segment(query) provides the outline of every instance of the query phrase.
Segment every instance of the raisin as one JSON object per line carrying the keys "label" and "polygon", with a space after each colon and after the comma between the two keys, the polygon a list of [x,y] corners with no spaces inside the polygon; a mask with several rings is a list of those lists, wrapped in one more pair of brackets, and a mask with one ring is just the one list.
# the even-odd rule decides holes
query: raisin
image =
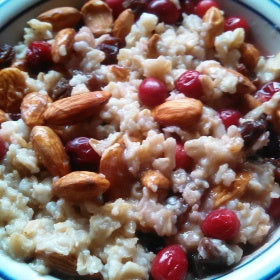
{"label": "raisin", "polygon": [[94,73],[91,73],[89,77],[87,82],[86,85],[90,91],[96,91],[101,89],[102,85],[102,83]]}
{"label": "raisin", "polygon": [[105,58],[102,63],[106,65],[115,64],[117,63],[117,55],[119,51],[119,48],[113,45],[105,44],[106,43],[101,43],[101,44],[97,46],[97,48],[105,53]]}
{"label": "raisin", "polygon": [[7,44],[4,44],[0,46],[0,69],[10,66],[15,56],[15,52],[12,46],[11,46]]}
{"label": "raisin", "polygon": [[139,243],[146,249],[151,252],[156,253],[158,252],[166,246],[165,241],[163,237],[160,237],[155,234],[156,233],[148,232],[144,232],[138,231],[136,234],[136,235],[139,239]]}
{"label": "raisin", "polygon": [[11,120],[16,121],[20,119],[21,118],[21,114],[19,113],[9,113],[9,116]]}
{"label": "raisin", "polygon": [[136,16],[137,18],[146,10],[147,6],[150,1],[148,0],[124,0],[123,5],[124,8],[126,9],[130,8]]}
{"label": "raisin", "polygon": [[72,87],[70,85],[68,80],[64,78],[62,78],[56,85],[53,90],[51,94],[51,97],[54,101],[62,98],[69,97],[71,95]]}

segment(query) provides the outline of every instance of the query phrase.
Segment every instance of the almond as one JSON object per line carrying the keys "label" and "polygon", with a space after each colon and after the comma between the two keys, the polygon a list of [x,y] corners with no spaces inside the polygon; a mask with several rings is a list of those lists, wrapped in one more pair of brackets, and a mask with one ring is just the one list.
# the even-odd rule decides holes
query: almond
{"label": "almond", "polygon": [[126,81],[128,79],[130,71],[129,70],[127,67],[117,65],[114,65],[110,66],[111,71],[114,75],[117,80],[120,81]]}
{"label": "almond", "polygon": [[89,27],[92,32],[95,36],[99,36],[103,34],[110,33],[112,29],[113,19],[112,12],[108,5],[104,2],[100,0],[91,0],[87,2],[86,2],[81,9],[84,21],[86,26]]}
{"label": "almond", "polygon": [[260,57],[260,53],[258,49],[253,45],[249,43],[243,43],[240,48],[241,56],[241,62],[245,64],[251,71],[254,70],[257,65],[258,62]]}
{"label": "almond", "polygon": [[25,90],[26,86],[25,77],[22,71],[14,67],[9,67],[1,70],[0,73],[0,109],[1,109],[8,113],[18,113],[20,110],[20,105],[23,98],[25,94]]}
{"label": "almond", "polygon": [[59,31],[55,37],[55,38],[51,46],[51,52],[52,60],[56,63],[61,63],[67,59],[70,55],[72,51],[74,41],[75,31],[73,28],[67,28]]}
{"label": "almond", "polygon": [[97,91],[93,92],[90,92],[69,97],[58,100],[50,104],[50,105],[44,113],[44,117],[47,123],[53,125],[68,125],[78,123],[95,114],[105,105],[111,96],[111,94],[107,92],[103,91]]}
{"label": "almond", "polygon": [[81,14],[76,8],[72,7],[59,7],[57,8],[51,9],[43,13],[38,16],[37,17],[38,20],[51,23],[54,31],[58,31],[65,28],[69,28],[74,27],[79,23],[82,18]]}
{"label": "almond", "polygon": [[155,192],[159,189],[163,189],[167,190],[170,189],[171,185],[171,184],[170,180],[159,171],[157,170],[148,170],[144,172],[141,178],[141,184],[154,192]]}
{"label": "almond", "polygon": [[198,122],[202,114],[203,105],[199,100],[191,98],[186,98],[182,99],[174,100],[164,102],[163,104],[159,105],[152,110],[152,114],[154,118],[160,125],[164,127],[169,126],[178,126],[182,128],[186,128],[195,124]]}
{"label": "almond", "polygon": [[135,19],[135,17],[131,9],[126,9],[121,13],[115,21],[113,27],[112,33],[114,37],[120,38],[123,41],[130,31]]}
{"label": "almond", "polygon": [[43,114],[47,108],[48,104],[52,102],[49,96],[45,94],[41,94],[37,92],[33,92],[28,94],[23,98],[23,100],[21,104],[21,116],[25,123],[29,126],[42,125],[44,122]]}
{"label": "almond", "polygon": [[82,171],[76,171],[68,174],[60,178],[54,182],[52,188],[53,192],[57,197],[64,198],[71,201],[79,203],[91,200],[104,193],[109,187],[110,183],[103,174],[98,174],[94,172]]}
{"label": "almond", "polygon": [[31,137],[33,148],[36,154],[38,160],[49,172],[53,176],[63,176],[70,172],[70,168],[69,159],[64,149],[64,147],[60,139],[52,129],[46,126],[34,126],[31,132]]}
{"label": "almond", "polygon": [[153,34],[149,40],[148,43],[148,57],[151,58],[157,58],[159,55],[157,48],[157,44],[160,39],[161,38],[159,34]]}
{"label": "almond", "polygon": [[203,22],[208,24],[209,26],[204,39],[206,47],[210,48],[214,47],[215,38],[223,32],[224,28],[224,17],[222,11],[215,7],[210,7],[205,14],[202,19]]}

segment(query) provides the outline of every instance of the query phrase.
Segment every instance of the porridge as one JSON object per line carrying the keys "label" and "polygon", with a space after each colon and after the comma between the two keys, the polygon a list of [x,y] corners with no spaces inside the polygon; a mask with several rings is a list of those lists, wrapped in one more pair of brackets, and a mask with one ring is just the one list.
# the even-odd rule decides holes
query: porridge
{"label": "porridge", "polygon": [[117,1],[89,0],[79,10],[72,7],[60,7],[45,12],[27,22],[22,41],[13,47],[7,44],[0,46],[0,160],[0,210],[0,250],[14,259],[25,262],[40,274],[73,279],[173,279],[178,280],[200,278],[229,269],[239,263],[242,257],[260,246],[278,224],[280,213],[279,202],[280,160],[280,82],[280,53],[266,58],[251,41],[249,26],[245,19],[237,16],[229,16],[213,0],[191,1],[164,0],[142,1],[133,0]]}

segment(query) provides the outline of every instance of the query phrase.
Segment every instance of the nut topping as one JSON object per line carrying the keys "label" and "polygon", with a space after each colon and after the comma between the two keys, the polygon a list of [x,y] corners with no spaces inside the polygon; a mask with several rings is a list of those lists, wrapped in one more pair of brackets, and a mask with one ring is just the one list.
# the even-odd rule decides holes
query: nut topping
{"label": "nut topping", "polygon": [[260,57],[260,53],[258,49],[253,45],[249,43],[243,43],[240,48],[241,56],[241,60],[250,70],[254,70],[255,66],[256,67]]}
{"label": "nut topping", "polygon": [[86,201],[91,200],[104,193],[109,187],[110,183],[103,174],[98,174],[94,172],[82,171],[76,171],[68,174],[60,178],[53,183],[52,189],[54,194],[58,197],[64,198],[71,201],[79,203]]}
{"label": "nut topping", "polygon": [[44,114],[44,117],[47,123],[53,125],[68,125],[77,123],[84,120],[93,115],[97,113],[104,105],[108,101],[112,94],[104,91],[95,91],[82,94],[72,96],[58,100],[52,103],[47,109]]}
{"label": "nut topping", "polygon": [[159,189],[163,189],[167,190],[171,187],[171,183],[169,179],[163,175],[160,171],[156,170],[149,170],[145,172],[144,173],[141,178],[141,184],[151,190],[155,192]]}
{"label": "nut topping", "polygon": [[160,39],[161,38],[159,34],[153,34],[149,40],[148,43],[148,57],[151,58],[157,58],[159,54],[158,55],[157,44]]}
{"label": "nut topping", "polygon": [[52,176],[63,176],[70,172],[70,168],[69,159],[64,149],[64,147],[60,139],[52,129],[46,126],[35,126],[31,132],[31,137],[33,148],[37,157],[38,161],[49,171]]}

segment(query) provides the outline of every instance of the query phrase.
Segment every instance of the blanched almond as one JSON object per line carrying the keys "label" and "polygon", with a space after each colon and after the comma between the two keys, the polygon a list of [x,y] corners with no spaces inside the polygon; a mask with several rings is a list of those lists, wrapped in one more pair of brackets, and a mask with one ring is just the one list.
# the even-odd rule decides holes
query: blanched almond
{"label": "blanched almond", "polygon": [[171,187],[171,183],[170,180],[159,171],[157,170],[149,170],[144,172],[141,178],[141,184],[154,192],[155,192],[159,189],[163,189],[167,190]]}
{"label": "blanched almond", "polygon": [[76,171],[68,174],[60,178],[54,182],[52,188],[53,192],[57,197],[64,198],[71,201],[80,203],[86,201],[91,200],[104,193],[109,187],[110,183],[103,174],[98,174],[94,172],[82,171]]}
{"label": "blanched almond", "polygon": [[131,9],[126,9],[121,13],[115,21],[113,27],[112,33],[114,37],[121,38],[119,39],[124,40],[126,36],[130,31],[132,25],[133,25],[135,17]]}
{"label": "blanched almond", "polygon": [[111,96],[111,94],[107,92],[103,91],[97,91],[76,95],[61,99],[54,102],[48,107],[44,114],[45,122],[52,125],[67,125],[74,124],[80,122],[97,113],[107,102]]}
{"label": "blanched almond", "polygon": [[182,128],[187,128],[197,123],[202,115],[202,110],[203,106],[200,100],[190,98],[186,98],[182,99],[174,100],[164,102],[163,104],[159,105],[152,110],[152,114],[154,118],[160,125],[165,127],[168,126],[178,126]]}
{"label": "blanched almond", "polygon": [[31,132],[31,137],[33,148],[36,154],[38,161],[49,171],[52,176],[63,176],[70,172],[70,166],[69,159],[64,149],[64,147],[60,139],[52,129],[46,126],[34,126]]}

